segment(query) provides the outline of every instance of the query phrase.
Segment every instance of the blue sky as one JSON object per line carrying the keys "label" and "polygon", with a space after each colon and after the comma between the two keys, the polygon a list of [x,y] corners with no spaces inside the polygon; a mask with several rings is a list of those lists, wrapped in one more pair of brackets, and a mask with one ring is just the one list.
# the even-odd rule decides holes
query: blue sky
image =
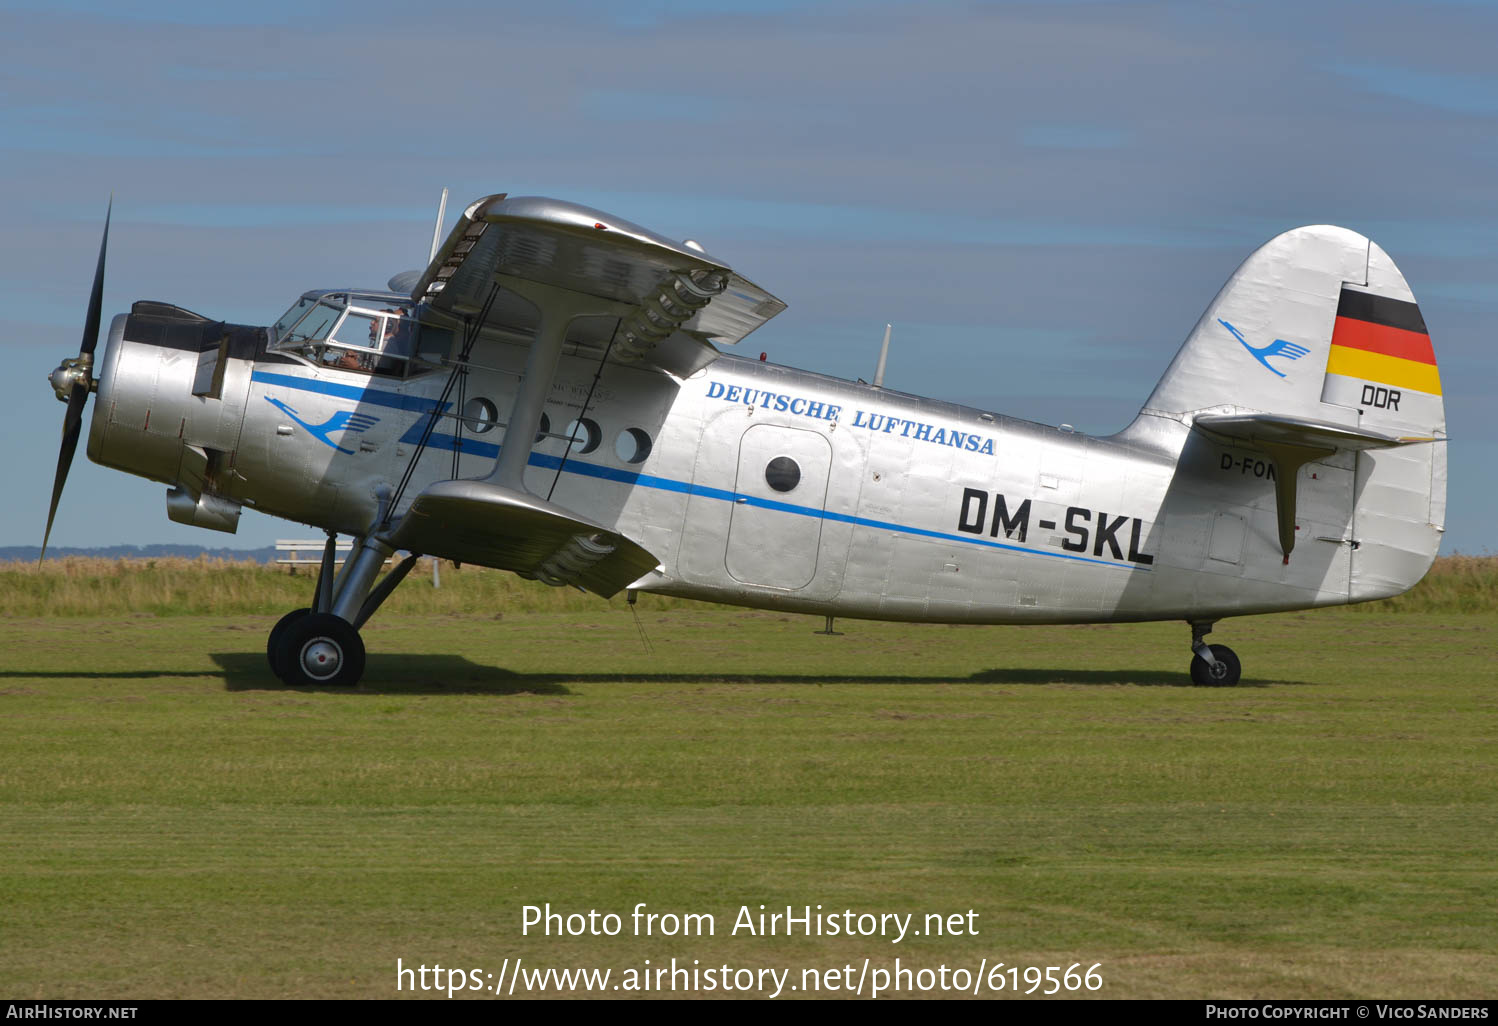
{"label": "blue sky", "polygon": [[[597,206],[676,238],[693,237],[791,305],[745,344],[780,362],[847,377],[870,376],[884,322],[896,324],[888,385],[1104,434],[1129,421],[1216,290],[1254,246],[1299,223],[1337,222],[1368,233],[1395,258],[1420,299],[1443,372],[1451,437],[1447,551],[1491,552],[1498,431],[1487,411],[1498,368],[1484,325],[1498,308],[1498,77],[1491,68],[1498,8],[1488,3],[979,3],[756,0],[443,4],[306,2],[121,4],[48,0],[0,9],[0,334],[12,372],[0,376],[7,441],[0,464],[15,496],[0,508],[0,544],[37,544],[44,524],[62,412],[43,379],[60,358],[76,352],[104,207],[115,193],[105,318],[140,298],[162,299],[223,319],[267,324],[305,288],[375,284],[424,262],[438,192],[450,186],[453,208],[492,191],[553,195]],[[302,530],[247,511],[235,539],[167,522],[161,486],[96,467],[79,455],[53,533],[60,546],[171,541],[255,546]]]}

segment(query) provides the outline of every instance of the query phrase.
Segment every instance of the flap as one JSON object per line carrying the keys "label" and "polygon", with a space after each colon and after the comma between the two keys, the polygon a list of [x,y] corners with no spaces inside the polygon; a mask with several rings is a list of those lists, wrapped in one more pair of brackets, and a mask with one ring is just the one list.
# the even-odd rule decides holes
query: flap
{"label": "flap", "polygon": [[418,495],[389,540],[394,547],[510,571],[554,585],[576,585],[606,598],[658,567],[659,562],[653,555],[621,535],[540,498],[480,480],[448,480],[433,485]]}
{"label": "flap", "polygon": [[[717,357],[712,343],[733,345],[785,308],[785,304],[693,244],[678,243],[602,211],[545,197],[512,197],[501,194],[480,199],[468,207],[411,292],[412,299],[458,316],[472,317],[484,310],[493,284],[506,278],[532,282],[620,305],[620,328],[602,338],[568,338],[578,348],[603,350],[612,337],[611,360],[650,363],[678,373],[690,373]],[[525,329],[512,303],[494,303],[485,319],[485,327]]]}

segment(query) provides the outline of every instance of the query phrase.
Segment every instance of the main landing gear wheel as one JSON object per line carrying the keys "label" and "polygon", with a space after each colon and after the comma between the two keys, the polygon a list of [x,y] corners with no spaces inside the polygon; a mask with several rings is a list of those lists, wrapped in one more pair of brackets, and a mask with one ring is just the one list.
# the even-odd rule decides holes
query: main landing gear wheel
{"label": "main landing gear wheel", "polygon": [[267,639],[267,660],[274,674],[289,686],[354,686],[365,670],[365,648],[358,630],[413,568],[420,554],[409,554],[376,584],[381,564],[394,554],[392,548],[377,538],[360,537],[342,571],[335,572],[336,534],[329,532],[315,589],[313,607],[290,611],[277,622]]}
{"label": "main landing gear wheel", "polygon": [[1227,645],[1207,645],[1216,661],[1215,665],[1209,663],[1199,655],[1194,655],[1190,665],[1190,674],[1194,685],[1205,686],[1229,687],[1238,685],[1241,674],[1241,664],[1235,653]]}
{"label": "main landing gear wheel", "polygon": [[281,667],[280,677],[285,683],[295,686],[321,685],[326,686],[351,686],[359,682],[365,667],[365,647],[357,630],[344,619],[329,613],[308,613],[289,622],[280,638],[277,653],[272,659]]}
{"label": "main landing gear wheel", "polygon": [[287,613],[276,623],[269,634],[267,641],[267,660],[272,673],[278,678],[283,678],[284,674],[279,655],[281,643],[287,628],[294,622],[308,615],[312,612],[310,608],[302,608]]}

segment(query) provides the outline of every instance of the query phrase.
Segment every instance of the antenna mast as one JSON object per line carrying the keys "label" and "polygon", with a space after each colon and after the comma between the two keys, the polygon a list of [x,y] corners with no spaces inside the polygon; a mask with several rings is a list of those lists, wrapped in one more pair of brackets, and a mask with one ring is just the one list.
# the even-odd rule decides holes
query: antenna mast
{"label": "antenna mast", "polygon": [[887,323],[884,334],[881,350],[872,384],[876,388],[882,388],[893,325]]}

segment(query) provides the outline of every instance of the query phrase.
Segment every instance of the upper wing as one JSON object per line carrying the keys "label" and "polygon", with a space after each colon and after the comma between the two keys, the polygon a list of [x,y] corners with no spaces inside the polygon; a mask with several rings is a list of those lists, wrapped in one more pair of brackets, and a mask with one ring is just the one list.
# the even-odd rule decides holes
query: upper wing
{"label": "upper wing", "polygon": [[472,317],[487,309],[484,325],[523,330],[535,319],[527,303],[502,289],[491,303],[491,287],[509,277],[619,303],[620,323],[609,331],[581,325],[568,339],[575,348],[602,352],[612,340],[611,359],[649,363],[685,377],[718,356],[712,342],[734,344],[785,308],[785,304],[697,247],[672,241],[636,225],[588,207],[543,197],[513,197],[500,194],[480,199],[468,207],[411,292],[414,300],[461,317]]}

